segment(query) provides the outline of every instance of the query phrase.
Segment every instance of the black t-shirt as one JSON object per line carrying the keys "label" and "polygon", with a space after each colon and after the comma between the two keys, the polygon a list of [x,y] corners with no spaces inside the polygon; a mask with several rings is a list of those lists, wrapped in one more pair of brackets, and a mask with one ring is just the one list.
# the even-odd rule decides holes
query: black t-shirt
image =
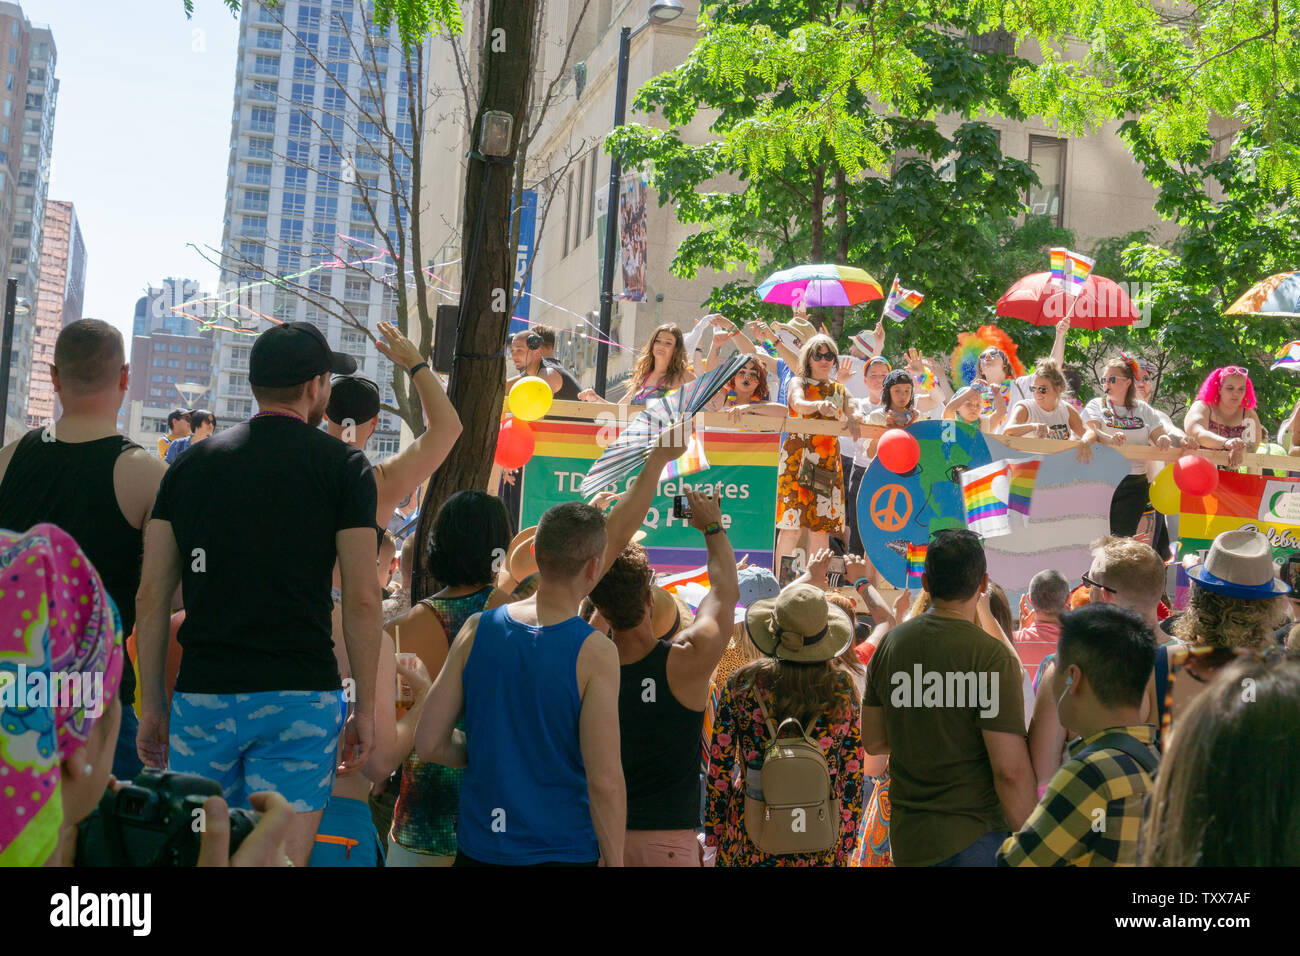
{"label": "black t-shirt", "polygon": [[335,690],[341,686],[331,640],[332,570],[336,560],[335,533],[343,529],[374,527],[378,489],[364,453],[298,420],[281,416],[256,417],[194,446],[170,468],[162,480],[152,517],[171,522],[179,550],[186,617],[177,636],[184,652],[175,690],[191,693],[248,693],[279,690]]}

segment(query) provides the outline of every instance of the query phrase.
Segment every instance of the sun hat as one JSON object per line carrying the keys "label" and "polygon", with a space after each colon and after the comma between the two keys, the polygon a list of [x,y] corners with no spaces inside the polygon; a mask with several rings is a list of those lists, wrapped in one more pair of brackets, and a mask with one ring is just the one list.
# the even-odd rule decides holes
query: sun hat
{"label": "sun hat", "polygon": [[790,323],[773,323],[773,328],[779,331],[786,331],[798,338],[801,345],[806,343],[814,336],[818,334],[816,329],[808,319],[795,317]]}
{"label": "sun hat", "polygon": [[1221,533],[1215,539],[1203,563],[1188,569],[1187,574],[1199,586],[1208,591],[1228,597],[1247,599],[1266,599],[1290,593],[1291,587],[1277,578],[1271,547],[1266,537],[1260,532],[1245,530],[1234,530]]}
{"label": "sun hat", "polygon": [[755,645],[763,652],[780,660],[796,663],[814,663],[827,661],[844,652],[851,644],[853,637],[853,624],[844,613],[831,613],[830,605],[821,589],[809,584],[794,584],[786,588],[774,599],[760,600],[750,607],[746,615],[747,632]]}

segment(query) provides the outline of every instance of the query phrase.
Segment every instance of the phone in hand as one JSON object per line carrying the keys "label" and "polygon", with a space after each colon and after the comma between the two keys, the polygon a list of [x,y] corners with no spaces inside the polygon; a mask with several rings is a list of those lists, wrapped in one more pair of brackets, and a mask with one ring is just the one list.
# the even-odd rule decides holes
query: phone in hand
{"label": "phone in hand", "polygon": [[692,510],[687,496],[683,494],[674,495],[673,504],[673,516],[676,518],[689,520],[692,516]]}
{"label": "phone in hand", "polygon": [[831,558],[828,567],[828,573],[844,576],[846,572],[844,556],[836,556]]}
{"label": "phone in hand", "polygon": [[1292,552],[1287,558],[1283,566],[1282,580],[1292,587],[1292,598],[1300,597],[1300,552]]}

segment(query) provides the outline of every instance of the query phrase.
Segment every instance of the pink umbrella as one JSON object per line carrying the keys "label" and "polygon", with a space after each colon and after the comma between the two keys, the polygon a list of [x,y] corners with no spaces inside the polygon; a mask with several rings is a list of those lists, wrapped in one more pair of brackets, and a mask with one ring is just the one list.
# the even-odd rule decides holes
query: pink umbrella
{"label": "pink umbrella", "polygon": [[1000,316],[1020,319],[1041,326],[1054,325],[1068,314],[1073,328],[1093,330],[1105,327],[1131,325],[1140,318],[1137,310],[1123,289],[1109,278],[1090,275],[1078,297],[1062,291],[1050,282],[1051,272],[1041,272],[1028,275],[1018,280],[996,303],[996,313]]}

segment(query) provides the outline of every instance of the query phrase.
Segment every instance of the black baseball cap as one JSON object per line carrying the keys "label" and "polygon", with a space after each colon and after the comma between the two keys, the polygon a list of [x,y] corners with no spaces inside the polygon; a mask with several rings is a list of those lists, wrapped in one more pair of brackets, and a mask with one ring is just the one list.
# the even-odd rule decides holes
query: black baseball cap
{"label": "black baseball cap", "polygon": [[294,386],[326,373],[349,375],[357,369],[355,358],[342,353],[331,351],[325,337],[315,325],[304,322],[292,322],[273,327],[259,335],[251,350],[249,366],[249,382],[255,386],[273,388]]}
{"label": "black baseball cap", "polygon": [[356,375],[348,376],[339,375],[332,379],[331,392],[326,409],[326,414],[330,421],[341,425],[350,420],[354,424],[364,423],[378,415],[380,408],[380,392],[377,383],[363,376]]}

